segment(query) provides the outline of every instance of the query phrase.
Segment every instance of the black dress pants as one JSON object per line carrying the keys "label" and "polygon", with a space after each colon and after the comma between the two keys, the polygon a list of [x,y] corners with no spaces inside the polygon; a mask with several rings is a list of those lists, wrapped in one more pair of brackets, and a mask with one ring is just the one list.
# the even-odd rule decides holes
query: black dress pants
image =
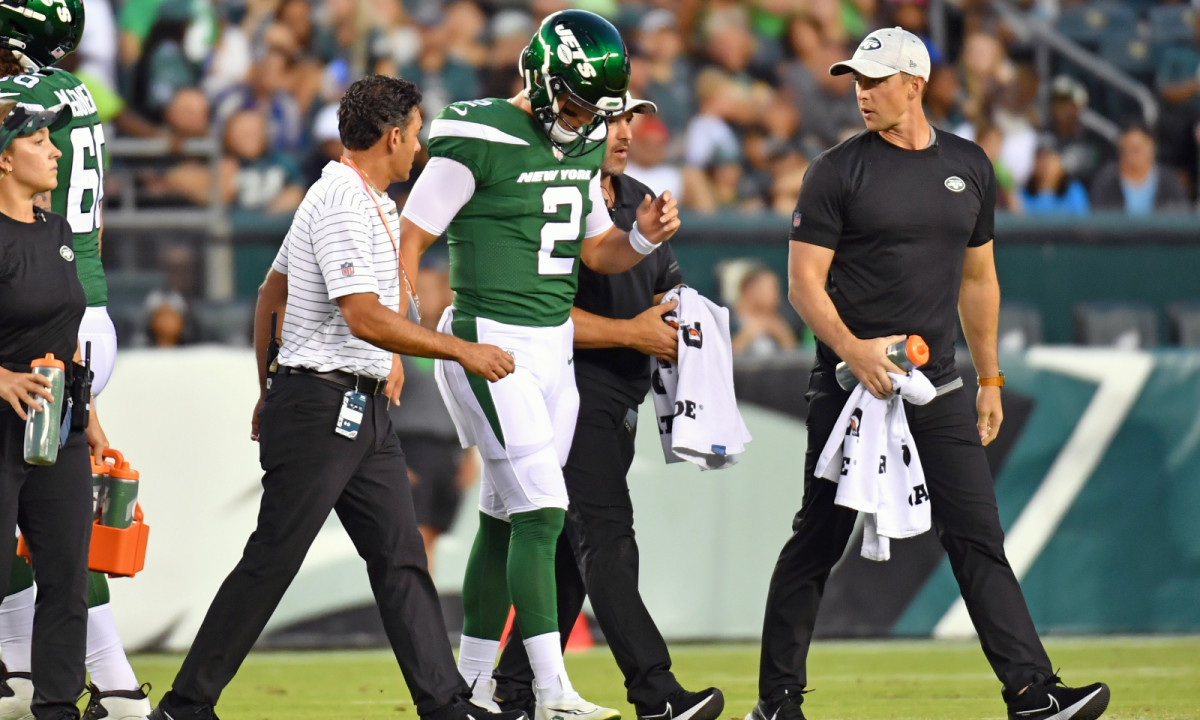
{"label": "black dress pants", "polygon": [[428,572],[423,543],[417,529],[403,453],[388,418],[386,396],[369,397],[358,436],[352,441],[333,432],[346,388],[325,380],[293,374],[276,377],[260,414],[260,460],[264,470],[262,499],[256,528],[248,540],[242,558],[219,589],[172,686],[177,704],[215,705],[267,623],[331,510],[335,511],[367,567],[368,576],[390,643],[420,715],[425,716],[469,691],[456,669],[436,592]]}
{"label": "black dress pants", "polygon": [[[925,475],[931,506],[933,528],[945,550],[986,657],[1000,681],[1008,688],[1022,688],[1040,674],[1050,675],[1051,666],[1032,621],[1021,590],[1004,552],[1002,528],[998,517],[993,480],[976,428],[977,417],[971,392],[956,389],[923,406],[904,405]],[[849,395],[838,387],[831,372],[814,371],[811,381],[804,500],[793,522],[793,532],[780,553],[769,586],[763,629],[759,685],[760,698],[768,698],[785,689],[795,692],[807,686],[806,660],[824,587],[832,569],[846,549],[858,512],[834,504],[837,484],[814,476],[815,465]]]}
{"label": "black dress pants", "polygon": [[[558,546],[556,566],[560,631],[565,642],[583,604],[585,586],[598,624],[625,679],[628,700],[642,714],[657,712],[668,697],[682,689],[670,670],[671,662],[667,647],[638,591],[639,556],[633,530],[633,511],[626,476],[633,459],[635,434],[625,424],[629,403],[581,386],[579,419],[564,472],[569,500],[565,529]],[[497,695],[507,699],[529,690],[534,679],[518,630],[514,627],[496,669]]]}
{"label": "black dress pants", "polygon": [[8,578],[14,558],[16,543],[12,528],[19,526],[29,547],[37,589],[33,625],[31,666],[34,695],[31,709],[36,720],[79,719],[76,701],[84,686],[87,618],[88,555],[92,521],[91,477],[88,446],[83,433],[72,433],[60,451],[55,465],[34,467],[24,462],[23,439],[25,424],[7,405],[0,409],[0,577]]}

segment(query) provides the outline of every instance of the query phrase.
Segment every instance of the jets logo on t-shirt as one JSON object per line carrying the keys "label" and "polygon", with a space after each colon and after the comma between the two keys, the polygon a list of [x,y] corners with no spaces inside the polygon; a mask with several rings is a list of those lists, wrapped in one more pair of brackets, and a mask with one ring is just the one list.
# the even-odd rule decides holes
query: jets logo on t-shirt
{"label": "jets logo on t-shirt", "polygon": [[73,251],[70,247],[64,245],[60,246],[59,255],[65,260],[69,262],[74,260],[75,255]]}
{"label": "jets logo on t-shirt", "polygon": [[944,185],[953,192],[958,193],[963,191],[966,186],[965,182],[957,176],[950,176],[944,181]]}

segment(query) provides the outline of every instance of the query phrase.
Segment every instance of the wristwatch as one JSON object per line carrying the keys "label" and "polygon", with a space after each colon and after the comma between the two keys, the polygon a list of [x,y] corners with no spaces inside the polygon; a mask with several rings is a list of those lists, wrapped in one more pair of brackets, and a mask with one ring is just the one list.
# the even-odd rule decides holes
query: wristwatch
{"label": "wristwatch", "polygon": [[992,386],[1000,388],[1003,388],[1005,384],[1005,375],[1003,371],[998,371],[998,375],[994,377],[977,377],[977,384],[980,386]]}

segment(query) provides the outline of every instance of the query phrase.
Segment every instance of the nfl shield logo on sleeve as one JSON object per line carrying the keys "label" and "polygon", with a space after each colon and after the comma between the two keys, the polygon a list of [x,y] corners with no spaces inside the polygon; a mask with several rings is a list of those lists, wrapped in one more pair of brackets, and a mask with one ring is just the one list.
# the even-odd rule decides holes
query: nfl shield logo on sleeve
{"label": "nfl shield logo on sleeve", "polygon": [[341,264],[341,274],[345,277],[353,276],[355,271],[352,262],[345,262]]}
{"label": "nfl shield logo on sleeve", "polygon": [[792,219],[792,226],[794,229],[799,227],[801,223],[801,213],[798,211],[794,211]]}

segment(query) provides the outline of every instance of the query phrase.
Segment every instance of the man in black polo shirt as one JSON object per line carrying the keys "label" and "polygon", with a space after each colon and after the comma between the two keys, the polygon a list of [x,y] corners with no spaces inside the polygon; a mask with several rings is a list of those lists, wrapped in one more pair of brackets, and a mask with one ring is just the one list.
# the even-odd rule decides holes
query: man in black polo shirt
{"label": "man in black polo shirt", "polygon": [[[615,659],[626,680],[628,701],[636,708],[639,717],[666,720],[714,720],[724,708],[723,694],[713,687],[696,693],[684,690],[671,672],[669,651],[638,591],[638,552],[633,529],[633,512],[626,475],[633,460],[637,410],[650,387],[649,355],[675,360],[678,340],[675,330],[661,320],[677,303],[656,304],[663,294],[683,281],[670,244],[665,244],[624,274],[601,275],[581,265],[575,305],[570,314],[575,326],[573,362],[580,399],[578,421],[564,472],[570,505],[556,557],[557,606],[561,638],[565,643],[587,595]],[[601,187],[615,226],[624,230],[633,226],[639,204],[654,191],[625,174],[633,114],[658,110],[652,102],[629,98],[625,115],[609,121],[607,153],[601,168]],[[532,674],[518,628],[514,627],[495,672],[496,696],[503,708],[533,711]]]}
{"label": "man in black polo shirt", "polygon": [[[1003,685],[1002,694],[1012,720],[1091,720],[1103,714],[1110,691],[1102,682],[1079,689],[1062,686],[1041,644],[1017,580],[1005,556],[992,479],[982,446],[996,438],[1002,419],[996,336],[999,296],[992,246],[996,186],[991,164],[979,146],[929,125],[920,104],[930,71],[928,51],[915,35],[896,27],[869,34],[850,60],[832,65],[830,74],[854,73],[859,107],[868,130],[818,156],[807,172],[793,218],[789,262],[790,300],[818,338],[817,358],[810,380],[804,500],[771,579],[764,621],[758,703],[746,720],[802,720],[801,695],[807,685],[806,659],[825,582],[853,532],[857,512],[834,504],[837,484],[815,477],[815,464],[849,395],[835,382],[834,366],[843,359],[869,392],[882,399],[893,391],[885,348],[911,333],[924,337],[932,355],[923,370],[939,393],[927,406],[904,405],[928,486],[934,526],[944,547],[988,661]],[[974,409],[954,366],[956,312],[960,319],[980,381]]]}

